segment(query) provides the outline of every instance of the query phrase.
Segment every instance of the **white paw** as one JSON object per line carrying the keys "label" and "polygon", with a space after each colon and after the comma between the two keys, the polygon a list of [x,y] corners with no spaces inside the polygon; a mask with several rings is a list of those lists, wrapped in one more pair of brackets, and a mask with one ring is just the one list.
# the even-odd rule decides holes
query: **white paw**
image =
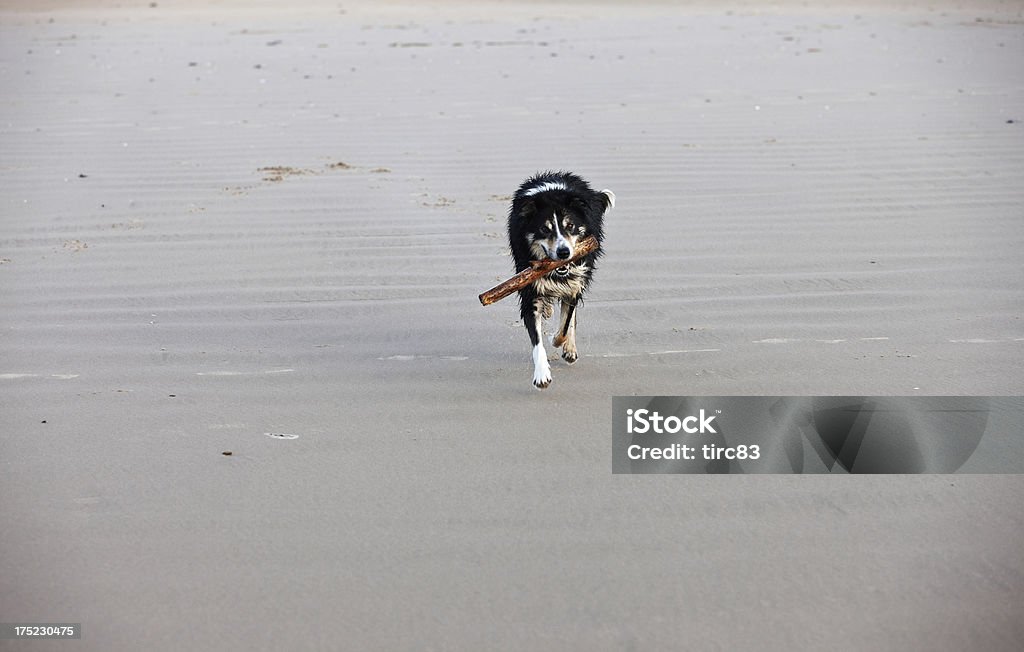
{"label": "white paw", "polygon": [[549,366],[545,360],[543,365],[539,365],[535,367],[533,378],[533,385],[538,389],[545,389],[550,385],[552,378]]}
{"label": "white paw", "polygon": [[540,343],[534,347],[532,356],[534,365],[533,385],[539,389],[543,389],[549,386],[552,380],[551,376],[550,367],[545,349]]}

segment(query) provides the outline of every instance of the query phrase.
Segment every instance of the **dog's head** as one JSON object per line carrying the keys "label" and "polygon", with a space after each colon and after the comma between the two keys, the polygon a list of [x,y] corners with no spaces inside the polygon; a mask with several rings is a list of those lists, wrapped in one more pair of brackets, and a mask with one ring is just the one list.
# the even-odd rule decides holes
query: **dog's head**
{"label": "dog's head", "polygon": [[523,201],[520,211],[520,217],[524,223],[523,233],[530,249],[531,259],[567,260],[574,255],[578,242],[592,233],[599,236],[600,224],[596,223],[607,208],[614,204],[614,194],[605,189],[591,197],[583,197],[573,193],[556,191],[542,192]]}

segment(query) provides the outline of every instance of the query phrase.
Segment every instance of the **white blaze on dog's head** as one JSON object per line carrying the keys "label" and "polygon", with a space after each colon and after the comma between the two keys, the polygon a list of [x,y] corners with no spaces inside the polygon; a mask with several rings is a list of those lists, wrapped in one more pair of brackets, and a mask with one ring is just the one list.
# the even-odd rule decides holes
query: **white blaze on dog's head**
{"label": "white blaze on dog's head", "polygon": [[532,196],[544,192],[555,190],[568,190],[567,186],[562,181],[547,181],[535,186],[528,188],[523,192],[523,196]]}
{"label": "white blaze on dog's head", "polygon": [[554,258],[562,260],[571,258],[575,251],[575,242],[576,238],[573,232],[576,229],[571,217],[567,215],[559,215],[556,210],[553,220],[555,228]]}

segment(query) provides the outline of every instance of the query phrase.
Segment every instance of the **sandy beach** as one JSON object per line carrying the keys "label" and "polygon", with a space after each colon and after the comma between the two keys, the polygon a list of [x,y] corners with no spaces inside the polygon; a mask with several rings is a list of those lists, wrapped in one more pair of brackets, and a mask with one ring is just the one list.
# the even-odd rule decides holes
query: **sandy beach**
{"label": "sandy beach", "polygon": [[[611,400],[629,395],[1021,395],[1024,390],[1024,8],[1017,2],[639,3],[450,2],[422,5],[314,0],[284,11],[273,3],[99,2],[0,2],[0,611],[0,622],[81,622],[80,641],[0,641],[0,650],[1020,650],[1024,644],[1024,477],[1017,475],[633,477],[611,473]],[[476,295],[511,275],[504,225],[512,191],[538,169],[572,169],[618,197],[606,220],[605,256],[579,320],[579,363],[552,362],[553,384],[533,390],[529,343],[513,299],[483,308]]]}

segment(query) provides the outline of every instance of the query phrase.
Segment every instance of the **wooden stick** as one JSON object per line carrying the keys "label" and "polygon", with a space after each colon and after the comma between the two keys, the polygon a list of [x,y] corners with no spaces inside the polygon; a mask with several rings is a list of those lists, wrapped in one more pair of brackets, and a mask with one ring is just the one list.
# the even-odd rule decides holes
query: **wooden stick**
{"label": "wooden stick", "polygon": [[597,239],[591,235],[581,241],[577,245],[574,256],[565,260],[553,260],[531,261],[532,267],[525,269],[507,280],[479,295],[479,299],[482,305],[487,306],[504,298],[557,269],[570,264],[596,251],[599,246]]}

